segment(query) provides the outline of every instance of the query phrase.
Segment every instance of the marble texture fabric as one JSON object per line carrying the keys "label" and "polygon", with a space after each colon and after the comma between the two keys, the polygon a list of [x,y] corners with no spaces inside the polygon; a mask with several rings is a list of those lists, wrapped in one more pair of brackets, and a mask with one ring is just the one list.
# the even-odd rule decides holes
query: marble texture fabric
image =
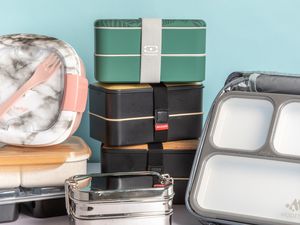
{"label": "marble texture fabric", "polygon": [[74,49],[66,43],[60,40],[51,37],[36,35],[20,34],[12,35],[0,36],[0,106],[18,89],[32,76],[36,68],[50,53],[55,52],[61,59],[63,66],[58,70],[45,82],[27,91],[0,119],[0,142],[19,145],[47,145],[56,144],[70,135],[77,116],[77,112],[66,112],[61,109],[64,93],[64,78],[65,74],[76,74],[81,75],[81,66],[80,59]]}

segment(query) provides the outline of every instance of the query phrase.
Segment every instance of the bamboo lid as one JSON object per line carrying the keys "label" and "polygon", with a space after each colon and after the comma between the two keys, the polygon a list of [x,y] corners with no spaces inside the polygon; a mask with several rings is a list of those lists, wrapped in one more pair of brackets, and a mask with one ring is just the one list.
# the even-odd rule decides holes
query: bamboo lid
{"label": "bamboo lid", "polygon": [[[195,139],[197,140],[184,140],[180,141],[164,142],[163,145],[163,149],[166,150],[196,150],[199,142],[199,140]],[[143,145],[122,146],[118,147],[109,147],[105,145],[103,146],[104,150],[105,148],[119,150],[148,150],[148,146],[147,144],[143,144]]]}
{"label": "bamboo lid", "polygon": [[[149,84],[118,84],[100,83],[96,83],[95,86],[101,87],[108,90],[123,90],[140,89],[151,88],[151,85]],[[174,83],[164,84],[168,87],[172,87],[187,86],[198,86],[203,84],[199,82],[197,83]]]}
{"label": "bamboo lid", "polygon": [[91,151],[89,147],[80,137],[73,136],[61,144],[56,145],[47,147],[23,147],[11,146],[7,145],[1,148],[0,149],[0,166],[11,166],[34,165],[58,164],[62,164],[66,162],[71,162],[76,161],[87,160],[91,155]]}

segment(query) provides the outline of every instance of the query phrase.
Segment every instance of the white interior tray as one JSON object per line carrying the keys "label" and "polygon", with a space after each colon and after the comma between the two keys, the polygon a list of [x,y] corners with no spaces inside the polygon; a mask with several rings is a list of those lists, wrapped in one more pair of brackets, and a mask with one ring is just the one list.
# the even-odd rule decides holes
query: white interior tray
{"label": "white interior tray", "polygon": [[257,150],[265,144],[268,134],[274,109],[273,105],[270,101],[263,99],[252,99],[232,97],[225,100],[220,104],[218,113],[216,117],[216,122],[212,137],[213,142],[218,148],[235,149],[249,151]]}
{"label": "white interior tray", "polygon": [[274,220],[274,224],[279,221],[289,223],[300,223],[300,164],[262,159],[248,158],[237,156],[215,155],[208,160],[203,171],[203,177],[199,182],[195,191],[196,203],[203,210],[232,216],[232,215],[269,220]]}
{"label": "white interior tray", "polygon": [[281,110],[278,119],[273,141],[274,147],[277,152],[288,155],[300,156],[300,138],[299,134],[300,122],[300,102],[292,102],[285,105]]}

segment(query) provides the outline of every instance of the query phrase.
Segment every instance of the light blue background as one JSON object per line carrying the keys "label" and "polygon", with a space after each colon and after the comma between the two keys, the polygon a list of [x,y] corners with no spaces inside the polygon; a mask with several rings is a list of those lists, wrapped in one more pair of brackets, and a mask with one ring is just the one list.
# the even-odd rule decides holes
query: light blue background
{"label": "light blue background", "polygon": [[[227,75],[233,71],[242,70],[261,70],[300,73],[300,0],[294,0],[125,0],[53,0],[49,1],[37,0],[0,0],[0,34],[19,33],[38,33],[56,37],[69,43],[78,51],[86,66],[90,82],[94,82],[93,73],[93,36],[93,23],[96,19],[105,18],[131,18],[148,17],[171,18],[202,18],[208,23],[207,38],[207,74],[204,103],[206,113],[216,93],[222,86]],[[77,134],[83,137],[90,145],[94,151],[93,161],[99,159],[99,143],[89,138],[89,128],[87,112]]]}

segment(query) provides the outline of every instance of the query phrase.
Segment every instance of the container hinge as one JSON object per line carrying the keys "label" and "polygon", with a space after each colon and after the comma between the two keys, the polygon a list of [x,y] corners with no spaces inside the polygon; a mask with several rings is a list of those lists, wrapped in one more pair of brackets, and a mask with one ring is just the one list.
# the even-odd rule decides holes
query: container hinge
{"label": "container hinge", "polygon": [[69,194],[70,196],[70,190],[71,188],[73,190],[77,188],[77,183],[71,180],[66,180],[65,185],[65,201],[67,214],[69,215],[71,214],[70,201]]}

